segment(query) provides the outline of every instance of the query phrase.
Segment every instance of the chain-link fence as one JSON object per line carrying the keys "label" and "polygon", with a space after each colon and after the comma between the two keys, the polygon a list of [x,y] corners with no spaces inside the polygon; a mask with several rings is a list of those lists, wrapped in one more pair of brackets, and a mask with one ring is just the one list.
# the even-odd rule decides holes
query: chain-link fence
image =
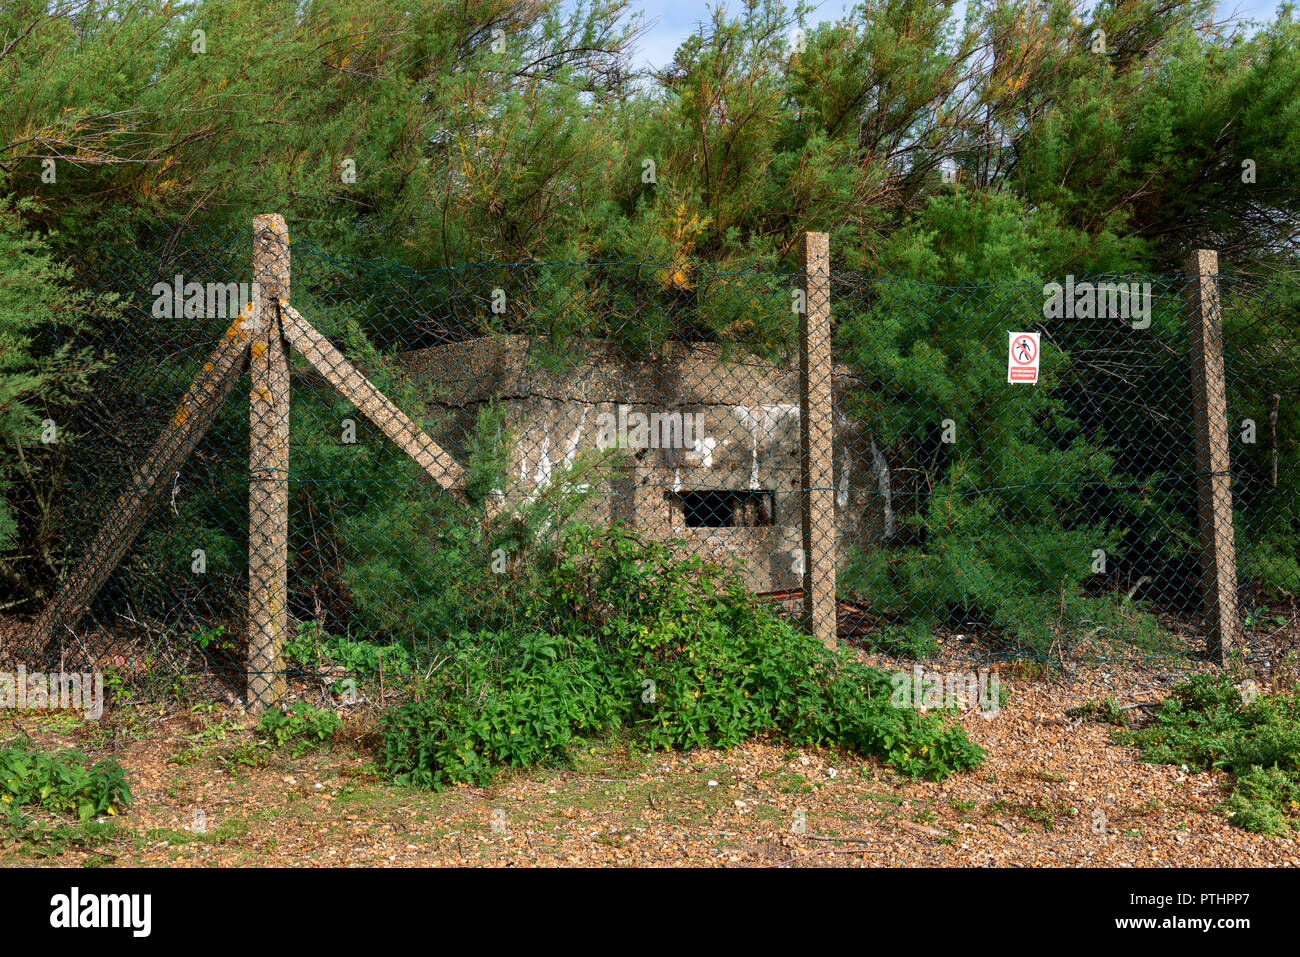
{"label": "chain-link fence", "polygon": [[[1225,638],[1245,653],[1262,614],[1271,625],[1293,627],[1294,610],[1284,597],[1296,588],[1295,488],[1270,472],[1294,447],[1278,447],[1276,378],[1294,375],[1295,340],[1270,339],[1284,324],[1273,309],[1296,311],[1294,290],[1212,276],[1217,299],[1197,301],[1198,278],[1161,276],[1061,277],[1045,282],[1004,282],[946,288],[911,282],[836,276],[833,294],[846,423],[859,434],[859,448],[837,468],[840,507],[855,495],[868,496],[880,531],[866,547],[851,547],[842,560],[838,587],[864,628],[905,648],[931,648],[935,638],[962,635],[989,650],[1050,659],[1127,660],[1205,652],[1219,612],[1234,621]],[[1235,580],[1217,594],[1213,575],[1230,572],[1236,550],[1245,620],[1234,620]],[[1198,360],[1218,355],[1220,371],[1197,375]],[[1202,321],[1208,331],[1203,343],[1189,326]],[[1227,378],[1227,398],[1213,384]],[[1228,376],[1223,372],[1226,328]]]}
{"label": "chain-link fence", "polygon": [[[726,564],[780,613],[803,617],[831,564],[830,625],[842,642],[924,658],[957,641],[985,659],[1013,656],[1047,660],[1152,659],[1205,652],[1221,627],[1232,648],[1276,662],[1294,642],[1297,564],[1294,393],[1300,296],[1294,285],[1210,276],[1065,277],[949,287],[887,278],[721,270],[692,263],[487,263],[423,272],[384,261],[336,258],[259,217],[257,235],[190,227],[89,254],[75,263],[80,281],[122,297],[120,311],[64,334],[103,360],[81,401],[50,413],[56,438],[39,448],[38,486],[20,496],[26,542],[6,561],[29,585],[10,600],[25,624],[9,641],[12,658],[102,670],[133,688],[276,699],[284,679],[346,696],[359,680],[392,683],[437,665],[439,643],[456,633],[545,626],[529,590],[558,561],[573,530],[618,524],[688,555]],[[1213,366],[1226,350],[1226,381]]]}

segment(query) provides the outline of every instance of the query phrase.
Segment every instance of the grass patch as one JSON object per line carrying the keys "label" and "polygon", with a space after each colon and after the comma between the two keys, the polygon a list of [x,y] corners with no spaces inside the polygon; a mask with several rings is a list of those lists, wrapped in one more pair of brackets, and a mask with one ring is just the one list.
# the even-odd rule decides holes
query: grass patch
{"label": "grass patch", "polygon": [[1122,709],[1117,699],[1111,696],[1101,699],[1091,699],[1083,704],[1066,710],[1066,716],[1093,722],[1110,724],[1119,727],[1129,727],[1129,720],[1127,712]]}

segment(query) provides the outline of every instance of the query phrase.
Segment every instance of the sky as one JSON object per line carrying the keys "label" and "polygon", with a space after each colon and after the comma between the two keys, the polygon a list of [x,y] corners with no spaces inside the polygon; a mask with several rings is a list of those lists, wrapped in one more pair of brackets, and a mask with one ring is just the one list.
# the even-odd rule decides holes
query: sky
{"label": "sky", "polygon": [[[634,5],[646,11],[645,21],[654,21],[642,38],[637,48],[637,59],[641,64],[660,69],[670,62],[678,45],[704,21],[710,17],[705,0],[655,0]],[[1225,17],[1234,14],[1243,19],[1272,19],[1282,0],[1219,0],[1218,11],[1220,16]],[[810,19],[812,23],[835,19],[857,3],[852,0],[822,0]],[[726,6],[738,9],[741,4],[736,0]],[[713,6],[725,0],[712,0]]]}

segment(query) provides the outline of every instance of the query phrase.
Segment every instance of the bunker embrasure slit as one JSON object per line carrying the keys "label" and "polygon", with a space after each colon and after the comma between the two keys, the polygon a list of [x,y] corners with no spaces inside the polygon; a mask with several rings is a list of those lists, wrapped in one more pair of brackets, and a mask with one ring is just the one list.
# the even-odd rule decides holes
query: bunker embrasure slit
{"label": "bunker embrasure slit", "polygon": [[687,527],[754,527],[774,525],[773,493],[769,490],[696,490],[680,492],[679,497]]}

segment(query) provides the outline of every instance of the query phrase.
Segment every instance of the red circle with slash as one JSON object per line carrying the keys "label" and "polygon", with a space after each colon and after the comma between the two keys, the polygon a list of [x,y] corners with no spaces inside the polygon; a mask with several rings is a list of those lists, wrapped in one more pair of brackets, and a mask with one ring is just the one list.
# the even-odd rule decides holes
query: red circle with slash
{"label": "red circle with slash", "polygon": [[[1032,365],[1036,357],[1037,352],[1034,340],[1028,336],[1021,336],[1014,342],[1012,352],[1014,362],[1019,365]],[[1023,359],[1019,358],[1022,348],[1025,356]]]}

